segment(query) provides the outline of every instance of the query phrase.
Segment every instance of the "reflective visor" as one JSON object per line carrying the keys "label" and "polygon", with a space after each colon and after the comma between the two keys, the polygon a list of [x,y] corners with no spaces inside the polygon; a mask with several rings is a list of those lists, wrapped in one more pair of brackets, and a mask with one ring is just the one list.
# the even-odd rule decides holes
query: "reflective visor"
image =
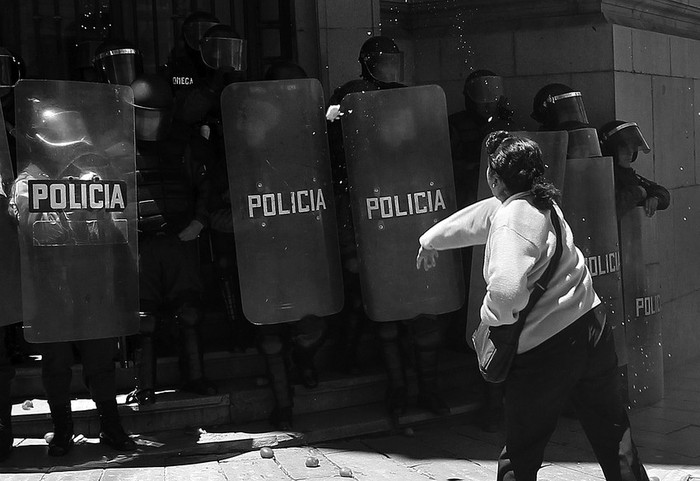
{"label": "reflective visor", "polygon": [[464,93],[473,101],[477,103],[490,103],[497,102],[503,94],[503,82],[501,76],[482,76],[470,80],[465,86]]}
{"label": "reflective visor", "polygon": [[142,60],[140,54],[137,50],[128,48],[105,51],[95,57],[95,66],[101,74],[106,82],[111,84],[129,86],[135,79],[139,75],[143,72]]}
{"label": "reflective visor", "polygon": [[394,53],[382,52],[372,52],[364,55],[363,57],[366,67],[373,78],[379,81],[388,83],[395,82],[401,82],[403,78],[404,63],[403,52]]}
{"label": "reflective visor", "polygon": [[39,115],[36,127],[37,134],[36,135],[37,139],[51,147],[66,147],[78,144],[91,144],[85,123],[80,112],[76,111],[64,111],[52,108],[48,108]]}
{"label": "reflective visor", "polygon": [[201,40],[201,56],[204,63],[209,67],[216,70],[227,71],[242,71],[246,70],[246,40],[235,38],[213,37],[208,37]]}
{"label": "reflective visor", "polygon": [[641,150],[645,153],[649,153],[651,150],[636,122],[626,122],[604,133],[601,140],[605,141],[612,140],[616,143],[620,144],[624,144],[639,151]]}
{"label": "reflective visor", "polygon": [[558,124],[575,121],[576,122],[588,123],[587,115],[585,109],[582,97],[580,92],[570,92],[547,98],[547,103],[552,104],[552,110],[556,118]]}
{"label": "reflective visor", "polygon": [[191,49],[199,51],[200,49],[200,42],[208,29],[220,23],[211,21],[194,21],[183,26],[183,35],[186,43]]}

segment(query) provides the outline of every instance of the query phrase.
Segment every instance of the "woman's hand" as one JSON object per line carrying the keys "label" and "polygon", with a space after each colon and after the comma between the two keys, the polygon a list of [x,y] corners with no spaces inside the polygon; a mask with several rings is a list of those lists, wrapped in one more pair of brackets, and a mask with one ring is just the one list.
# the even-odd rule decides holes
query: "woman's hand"
{"label": "woman's hand", "polygon": [[425,271],[427,271],[432,268],[436,266],[436,260],[439,255],[437,250],[428,248],[421,246],[419,249],[416,259],[416,268],[420,269],[422,264]]}

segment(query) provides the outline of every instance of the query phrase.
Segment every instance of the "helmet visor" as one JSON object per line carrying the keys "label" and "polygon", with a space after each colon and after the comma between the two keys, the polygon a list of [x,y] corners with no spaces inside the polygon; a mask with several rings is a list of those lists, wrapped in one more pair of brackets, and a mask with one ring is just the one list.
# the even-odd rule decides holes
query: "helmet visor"
{"label": "helmet visor", "polygon": [[37,119],[36,132],[36,138],[46,146],[56,148],[74,146],[80,144],[91,145],[87,129],[83,119],[81,113],[77,111],[69,111],[49,108],[41,112]]}
{"label": "helmet visor", "polygon": [[383,82],[401,82],[403,78],[404,63],[403,52],[371,52],[362,56],[367,69],[374,79]]}
{"label": "helmet visor", "polygon": [[210,68],[226,72],[235,71],[245,71],[247,66],[246,63],[246,40],[236,38],[214,37],[207,37],[202,39],[201,44],[201,54],[203,62]]}
{"label": "helmet visor", "polygon": [[582,97],[580,92],[570,92],[552,97],[546,99],[548,103],[552,104],[551,109],[555,117],[556,122],[559,124],[566,122],[575,122],[588,123],[587,115],[585,109]]}
{"label": "helmet visor", "polygon": [[110,84],[129,86],[135,79],[139,75],[143,72],[142,60],[141,56],[137,50],[129,48],[112,50],[99,54],[95,59],[95,66],[100,73],[104,81]]}
{"label": "helmet visor", "polygon": [[497,102],[503,94],[503,81],[501,76],[483,76],[481,77],[477,77],[469,81],[465,86],[464,92],[470,99],[476,103],[490,103]]}
{"label": "helmet visor", "polygon": [[626,122],[609,130],[603,134],[603,140],[606,141],[611,140],[620,145],[624,144],[638,151],[642,151],[648,154],[651,150],[648,144],[642,134],[638,126],[635,122]]}
{"label": "helmet visor", "polygon": [[218,24],[218,22],[212,21],[195,21],[184,25],[183,26],[183,35],[186,43],[191,49],[199,51],[200,49],[200,42],[208,29]]}

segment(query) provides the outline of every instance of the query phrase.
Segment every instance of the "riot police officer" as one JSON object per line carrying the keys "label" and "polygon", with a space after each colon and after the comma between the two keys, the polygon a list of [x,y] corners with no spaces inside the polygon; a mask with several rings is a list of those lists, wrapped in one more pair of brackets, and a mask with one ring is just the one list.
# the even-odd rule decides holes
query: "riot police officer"
{"label": "riot police officer", "polygon": [[193,88],[179,95],[175,115],[178,126],[188,132],[191,152],[194,158],[206,165],[210,179],[211,187],[208,203],[210,215],[209,233],[215,270],[226,313],[232,329],[234,349],[244,350],[254,345],[255,336],[252,325],[245,320],[242,312],[237,272],[237,266],[230,199],[228,173],[226,164],[220,107],[220,95],[226,85],[244,79],[246,64],[246,41],[229,25],[217,24],[204,31],[199,42],[200,60],[204,66],[204,74]]}
{"label": "riot police officer", "polygon": [[139,218],[141,333],[135,355],[137,377],[135,390],[128,396],[127,401],[148,404],[155,403],[156,369],[154,339],[159,321],[172,320],[178,323],[182,390],[199,394],[213,394],[217,389],[204,375],[199,328],[201,317],[201,295],[203,290],[199,269],[198,237],[208,221],[207,202],[209,195],[209,182],[204,165],[195,160],[184,139],[169,136],[173,102],[171,90],[166,79],[153,73],[138,76],[131,85],[134,92],[137,157],[138,212]]}
{"label": "riot police officer", "polygon": [[[481,151],[483,139],[491,132],[498,130],[513,130],[513,114],[504,90],[502,78],[492,71],[480,69],[473,72],[466,78],[463,89],[464,101],[464,110],[451,114],[448,118],[450,133],[450,140],[458,208],[466,207],[477,200],[480,172]],[[487,393],[483,415],[481,419],[484,429],[492,432],[498,429],[502,415],[502,390],[499,386],[487,383],[485,387]],[[460,339],[465,328],[466,316],[466,306],[451,317],[456,339]],[[472,248],[462,249],[462,259],[464,267],[467,292],[471,270]]]}
{"label": "riot police officer", "polygon": [[0,330],[0,462],[9,456],[13,443],[11,419],[11,382],[16,372],[11,363],[9,350],[10,340],[17,336],[19,324],[13,324],[20,320],[19,292],[16,292],[19,285],[18,255],[16,229],[10,222],[10,218],[6,216],[9,189],[14,178],[15,162],[7,138],[7,134],[13,141],[14,129],[14,114],[12,88],[21,76],[22,63],[20,58],[5,48],[0,47],[0,96],[2,100],[2,107],[4,124],[0,133],[0,214],[2,218],[0,222],[0,243],[3,249],[3,260],[0,267],[0,280],[2,292],[0,292],[0,304],[2,315]]}
{"label": "riot police officer", "polygon": [[[30,316],[31,331],[35,334],[40,330],[37,326],[49,318],[56,320],[58,337],[64,339],[69,327],[91,332],[75,341],[49,341],[38,344],[42,359],[42,381],[47,395],[54,431],[47,439],[49,456],[63,456],[72,449],[74,435],[70,396],[74,348],[80,353],[84,380],[96,405],[100,421],[100,442],[120,451],[136,450],[136,444],[124,431],[117,408],[115,377],[116,339],[84,325],[87,318],[95,325],[109,324],[121,314],[107,311],[123,304],[129,290],[128,280],[123,284],[110,285],[111,280],[122,277],[132,264],[136,275],[135,265],[123,234],[109,212],[104,209],[56,209],[45,211],[30,211],[30,181],[57,179],[67,183],[92,182],[111,171],[107,157],[87,131],[86,122],[79,111],[66,110],[56,100],[55,93],[41,92],[45,97],[32,92],[31,98],[23,97],[23,109],[29,110],[23,133],[28,164],[20,173],[13,185],[10,209],[17,219],[22,233],[23,257],[27,259],[28,282],[22,284],[24,298],[32,301]],[[101,306],[106,320],[94,319],[92,310]],[[58,88],[69,99],[80,93]],[[70,316],[73,325],[61,324],[61,316]],[[103,283],[109,293],[105,296],[96,285]],[[104,302],[93,304],[93,294]]]}
{"label": "riot police officer", "polygon": [[476,70],[469,75],[465,81],[463,90],[464,100],[464,110],[451,114],[448,118],[450,133],[450,139],[457,192],[458,208],[462,208],[476,201],[479,177],[479,168],[481,153],[481,144],[487,134],[496,130],[512,130],[513,126],[512,118],[513,114],[504,92],[502,77],[489,70]]}
{"label": "riot police officer", "polygon": [[[318,385],[318,376],[314,361],[315,355],[325,338],[327,324],[323,318],[316,316],[306,316],[300,320],[276,324],[262,325],[257,328],[258,349],[265,355],[268,376],[272,387],[275,404],[269,420],[278,429],[286,430],[292,428],[293,391],[291,375],[295,372],[302,384],[310,390]],[[307,73],[297,64],[285,61],[279,61],[270,65],[265,74],[265,80],[307,79]]]}
{"label": "riot police officer", "polygon": [[402,77],[403,54],[391,38],[384,36],[375,36],[365,41],[360,50],[358,59],[361,69],[360,78],[352,80],[335,89],[329,101],[326,117],[329,122],[328,131],[337,221],[339,228],[339,235],[345,294],[345,302],[339,321],[337,337],[340,347],[338,351],[339,369],[345,372],[357,372],[359,368],[357,357],[357,347],[368,320],[363,310],[354,230],[350,202],[348,178],[341,125],[337,121],[343,114],[340,108],[341,101],[348,93],[405,87],[400,81]]}
{"label": "riot police officer", "polygon": [[[400,88],[405,86],[401,82],[403,71],[403,54],[393,40],[384,36],[376,36],[365,41],[360,50],[358,61],[361,66],[361,78],[347,83],[337,89],[331,98],[326,118],[333,123],[329,126],[329,134],[338,220],[340,231],[341,253],[343,263],[346,301],[340,325],[349,332],[340,334],[341,340],[347,344],[341,351],[346,359],[352,359],[359,340],[360,328],[366,320],[362,307],[360,292],[356,249],[350,205],[346,166],[342,143],[342,133],[335,120],[343,114],[340,104],[345,95],[354,92]],[[407,385],[406,372],[408,361],[402,347],[403,339],[409,339],[413,349],[418,381],[418,402],[420,406],[440,415],[448,414],[450,409],[438,394],[436,382],[439,349],[443,345],[447,319],[443,316],[423,316],[401,321],[377,322],[375,326],[380,343],[388,380],[388,387],[385,400],[388,413],[394,425],[407,408]]]}
{"label": "riot police officer", "polygon": [[598,132],[603,155],[612,156],[614,160],[614,172],[616,207],[618,220],[636,206],[643,206],[648,217],[653,216],[657,210],[665,210],[670,204],[670,193],[666,188],[636,173],[631,165],[637,158],[639,152],[649,153],[651,149],[644,138],[637,124],[620,120],[613,120],[603,125]]}
{"label": "riot police officer", "polygon": [[564,84],[556,83],[552,83],[541,88],[536,94],[533,99],[533,110],[530,116],[539,123],[541,131],[558,130],[570,130],[572,127],[577,128],[582,124],[588,124],[588,120],[581,93]]}

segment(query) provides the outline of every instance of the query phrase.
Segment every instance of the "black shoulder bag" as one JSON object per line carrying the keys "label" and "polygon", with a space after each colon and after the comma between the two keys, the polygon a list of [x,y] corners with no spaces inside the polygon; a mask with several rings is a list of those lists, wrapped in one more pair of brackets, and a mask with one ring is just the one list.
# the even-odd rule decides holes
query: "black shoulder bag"
{"label": "black shoulder bag", "polygon": [[519,314],[518,320],[514,324],[499,326],[490,326],[481,321],[472,336],[473,343],[477,354],[479,367],[482,377],[487,381],[493,383],[500,383],[505,381],[518,348],[519,338],[527,317],[536,303],[544,293],[551,278],[558,265],[562,252],[562,242],[561,227],[558,216],[552,205],[550,215],[556,234],[556,246],[554,254],[546,270],[536,283],[526,306]]}

